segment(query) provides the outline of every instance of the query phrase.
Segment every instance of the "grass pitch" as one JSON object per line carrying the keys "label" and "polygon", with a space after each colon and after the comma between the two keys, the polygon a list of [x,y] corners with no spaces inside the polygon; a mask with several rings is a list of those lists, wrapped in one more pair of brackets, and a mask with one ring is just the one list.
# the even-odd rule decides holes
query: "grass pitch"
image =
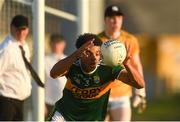
{"label": "grass pitch", "polygon": [[153,101],[148,101],[147,108],[143,114],[137,114],[136,110],[134,108],[133,111],[132,120],[135,121],[175,121],[180,120],[180,94],[176,94],[178,95],[168,96],[165,97],[165,96],[152,100]]}

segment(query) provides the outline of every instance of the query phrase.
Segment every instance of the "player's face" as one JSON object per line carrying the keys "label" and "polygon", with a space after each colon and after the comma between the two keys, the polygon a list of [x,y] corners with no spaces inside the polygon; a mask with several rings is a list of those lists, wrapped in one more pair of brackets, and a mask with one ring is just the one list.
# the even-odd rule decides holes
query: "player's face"
{"label": "player's face", "polygon": [[29,31],[29,29],[27,28],[22,29],[18,30],[19,34],[19,36],[20,40],[21,40],[25,41],[28,35]]}
{"label": "player's face", "polygon": [[89,67],[88,68],[93,70],[99,63],[100,62],[101,54],[100,50],[100,46],[92,46],[90,49],[85,51],[84,55],[81,59],[82,64],[85,65],[87,66],[85,67]]}
{"label": "player's face", "polygon": [[30,28],[17,29],[19,28],[12,27],[12,32],[17,40],[18,41],[26,41],[27,35],[28,37],[29,29]]}
{"label": "player's face", "polygon": [[58,54],[62,54],[64,52],[65,46],[66,45],[64,41],[60,42],[54,43],[51,44],[51,48],[52,52]]}
{"label": "player's face", "polygon": [[116,31],[120,31],[120,30],[122,26],[123,20],[123,16],[112,16],[110,17],[105,17],[105,25],[107,30],[112,32]]}

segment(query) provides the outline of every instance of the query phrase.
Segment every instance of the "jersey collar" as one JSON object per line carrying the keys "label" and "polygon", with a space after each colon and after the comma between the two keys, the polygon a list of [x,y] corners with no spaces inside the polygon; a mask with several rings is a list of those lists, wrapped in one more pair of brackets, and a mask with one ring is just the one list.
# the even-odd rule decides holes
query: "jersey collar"
{"label": "jersey collar", "polygon": [[79,60],[80,67],[82,71],[84,74],[88,74],[89,75],[94,73],[97,69],[97,67],[100,65],[96,65],[95,69],[93,71],[89,72],[84,71],[81,65],[81,60]]}

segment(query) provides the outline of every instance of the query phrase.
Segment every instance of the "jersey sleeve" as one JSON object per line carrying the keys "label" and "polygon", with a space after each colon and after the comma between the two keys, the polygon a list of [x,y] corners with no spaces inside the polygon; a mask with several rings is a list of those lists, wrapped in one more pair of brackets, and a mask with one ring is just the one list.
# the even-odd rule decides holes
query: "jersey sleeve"
{"label": "jersey sleeve", "polygon": [[130,46],[131,44],[133,51],[132,49],[132,53],[131,51],[132,55],[134,55],[139,54],[140,50],[139,47],[140,49],[139,44],[139,43],[136,37],[132,37],[130,42]]}
{"label": "jersey sleeve", "polygon": [[120,66],[116,66],[112,68],[112,73],[113,79],[117,79],[117,78],[122,70],[125,68],[123,67],[119,65]]}

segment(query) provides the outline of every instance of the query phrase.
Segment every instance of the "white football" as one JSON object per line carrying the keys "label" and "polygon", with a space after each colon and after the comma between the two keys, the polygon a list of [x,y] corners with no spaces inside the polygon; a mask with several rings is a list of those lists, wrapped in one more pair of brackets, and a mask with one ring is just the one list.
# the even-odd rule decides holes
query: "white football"
{"label": "white football", "polygon": [[102,59],[103,63],[106,65],[113,67],[114,66],[121,65],[125,59],[126,57],[126,53],[127,55],[125,45],[117,40],[110,40],[108,41],[103,43],[101,47]]}

